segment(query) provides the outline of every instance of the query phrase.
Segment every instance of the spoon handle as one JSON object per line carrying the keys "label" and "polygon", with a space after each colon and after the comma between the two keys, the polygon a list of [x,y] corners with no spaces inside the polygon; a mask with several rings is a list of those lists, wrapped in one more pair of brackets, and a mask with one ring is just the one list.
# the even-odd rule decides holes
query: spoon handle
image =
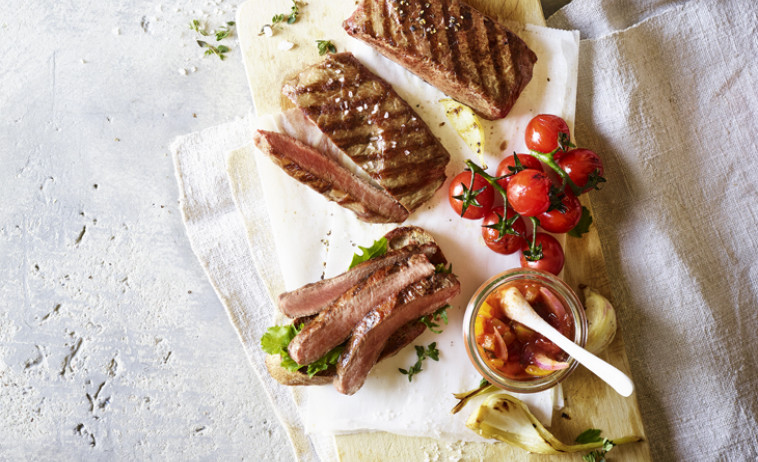
{"label": "spoon handle", "polygon": [[584,366],[604,381],[616,391],[623,396],[627,397],[631,395],[634,390],[634,385],[630,378],[620,370],[593,354],[576,344],[559,332],[539,316],[534,316],[521,322],[528,327],[540,333],[553,342],[578,362]]}

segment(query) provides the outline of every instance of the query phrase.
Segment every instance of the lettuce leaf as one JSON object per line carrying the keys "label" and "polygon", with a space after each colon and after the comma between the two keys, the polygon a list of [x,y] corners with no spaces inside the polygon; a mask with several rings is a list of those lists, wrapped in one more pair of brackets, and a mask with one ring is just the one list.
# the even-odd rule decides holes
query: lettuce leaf
{"label": "lettuce leaf", "polygon": [[358,246],[362,254],[355,253],[348,269],[350,269],[363,262],[382,255],[386,254],[388,249],[388,242],[386,238],[382,237],[374,242],[370,247],[366,247]]}

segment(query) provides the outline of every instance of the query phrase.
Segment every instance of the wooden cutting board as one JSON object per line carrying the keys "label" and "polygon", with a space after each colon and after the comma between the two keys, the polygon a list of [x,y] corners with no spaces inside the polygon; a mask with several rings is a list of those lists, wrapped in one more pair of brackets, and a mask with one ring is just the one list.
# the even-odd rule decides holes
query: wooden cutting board
{"label": "wooden cutting board", "polygon": [[[330,39],[340,50],[344,41],[351,40],[340,26],[342,20],[350,15],[356,6],[352,0],[331,1],[326,4],[313,4],[302,7],[297,24],[277,27],[274,37],[256,36],[257,31],[277,13],[290,13],[291,0],[249,0],[241,6],[238,15],[238,28],[241,38],[249,82],[258,115],[277,113],[290,104],[280,96],[281,83],[286,76],[319,59],[315,40]],[[624,399],[581,366],[563,385],[567,403],[563,410],[555,413],[550,431],[567,444],[587,428],[603,429],[603,436],[610,438],[632,435],[645,437],[636,395]],[[340,458],[347,461],[401,460],[405,461],[426,460],[582,460],[578,454],[554,456],[531,455],[520,449],[501,443],[449,443],[427,438],[408,437],[378,432],[338,436],[336,442]],[[590,285],[612,299],[597,231],[593,228],[581,239],[569,238],[565,247],[567,264],[564,273],[564,278],[576,291],[580,283]],[[469,0],[470,4],[489,15],[503,20],[546,25],[539,0]],[[647,442],[615,447],[610,455],[614,461],[651,461]],[[600,356],[628,374],[629,366],[620,331],[611,346]],[[591,209],[588,197],[584,195],[582,203]],[[294,46],[289,50],[279,49],[290,44]],[[472,412],[467,408],[461,412]]]}

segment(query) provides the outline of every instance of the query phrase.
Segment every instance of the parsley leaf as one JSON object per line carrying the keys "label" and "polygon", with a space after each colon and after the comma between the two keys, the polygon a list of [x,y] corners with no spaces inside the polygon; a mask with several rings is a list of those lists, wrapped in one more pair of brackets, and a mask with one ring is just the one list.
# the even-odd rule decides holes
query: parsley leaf
{"label": "parsley leaf", "polygon": [[582,456],[583,461],[588,462],[604,462],[606,461],[605,457],[606,453],[612,449],[616,444],[606,438],[601,438],[602,431],[598,429],[594,429],[590,428],[578,435],[575,442],[579,444],[588,444],[602,442],[602,448],[592,451],[589,453]]}
{"label": "parsley leaf", "polygon": [[448,324],[447,309],[451,308],[451,305],[447,304],[438,309],[433,313],[422,317],[418,320],[427,327],[432,333],[438,334],[442,332],[442,329],[439,329],[440,326],[439,321],[442,320],[446,326]]}
{"label": "parsley leaf", "polygon": [[588,209],[584,206],[582,206],[582,214],[580,219],[576,226],[568,232],[568,235],[578,238],[589,231],[589,228],[593,221],[593,219]]}
{"label": "parsley leaf", "polygon": [[327,53],[336,53],[337,51],[335,45],[329,40],[316,40],[317,47],[320,55],[324,55]]}
{"label": "parsley leaf", "polygon": [[348,270],[363,262],[383,255],[388,251],[388,243],[387,238],[383,237],[376,241],[369,247],[357,246],[362,251],[360,256],[357,252],[353,257]]}
{"label": "parsley leaf", "polygon": [[576,437],[575,442],[578,444],[587,444],[597,442],[602,440],[601,435],[602,431],[598,429],[589,428]]}

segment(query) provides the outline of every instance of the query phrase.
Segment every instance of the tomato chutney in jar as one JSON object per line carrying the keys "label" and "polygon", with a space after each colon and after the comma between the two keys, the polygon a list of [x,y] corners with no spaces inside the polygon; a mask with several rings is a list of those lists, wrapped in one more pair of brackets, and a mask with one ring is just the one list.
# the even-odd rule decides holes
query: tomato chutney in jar
{"label": "tomato chutney in jar", "polygon": [[577,363],[552,342],[536,332],[505,316],[501,302],[501,295],[507,288],[516,287],[538,314],[567,338],[582,346],[586,343],[587,325],[583,307],[577,296],[565,282],[550,273],[532,269],[516,268],[497,275],[483,284],[474,295],[468,305],[464,316],[463,333],[468,354],[473,364],[486,380],[499,387],[514,392],[534,392],[550,388],[568,376],[576,367]]}

